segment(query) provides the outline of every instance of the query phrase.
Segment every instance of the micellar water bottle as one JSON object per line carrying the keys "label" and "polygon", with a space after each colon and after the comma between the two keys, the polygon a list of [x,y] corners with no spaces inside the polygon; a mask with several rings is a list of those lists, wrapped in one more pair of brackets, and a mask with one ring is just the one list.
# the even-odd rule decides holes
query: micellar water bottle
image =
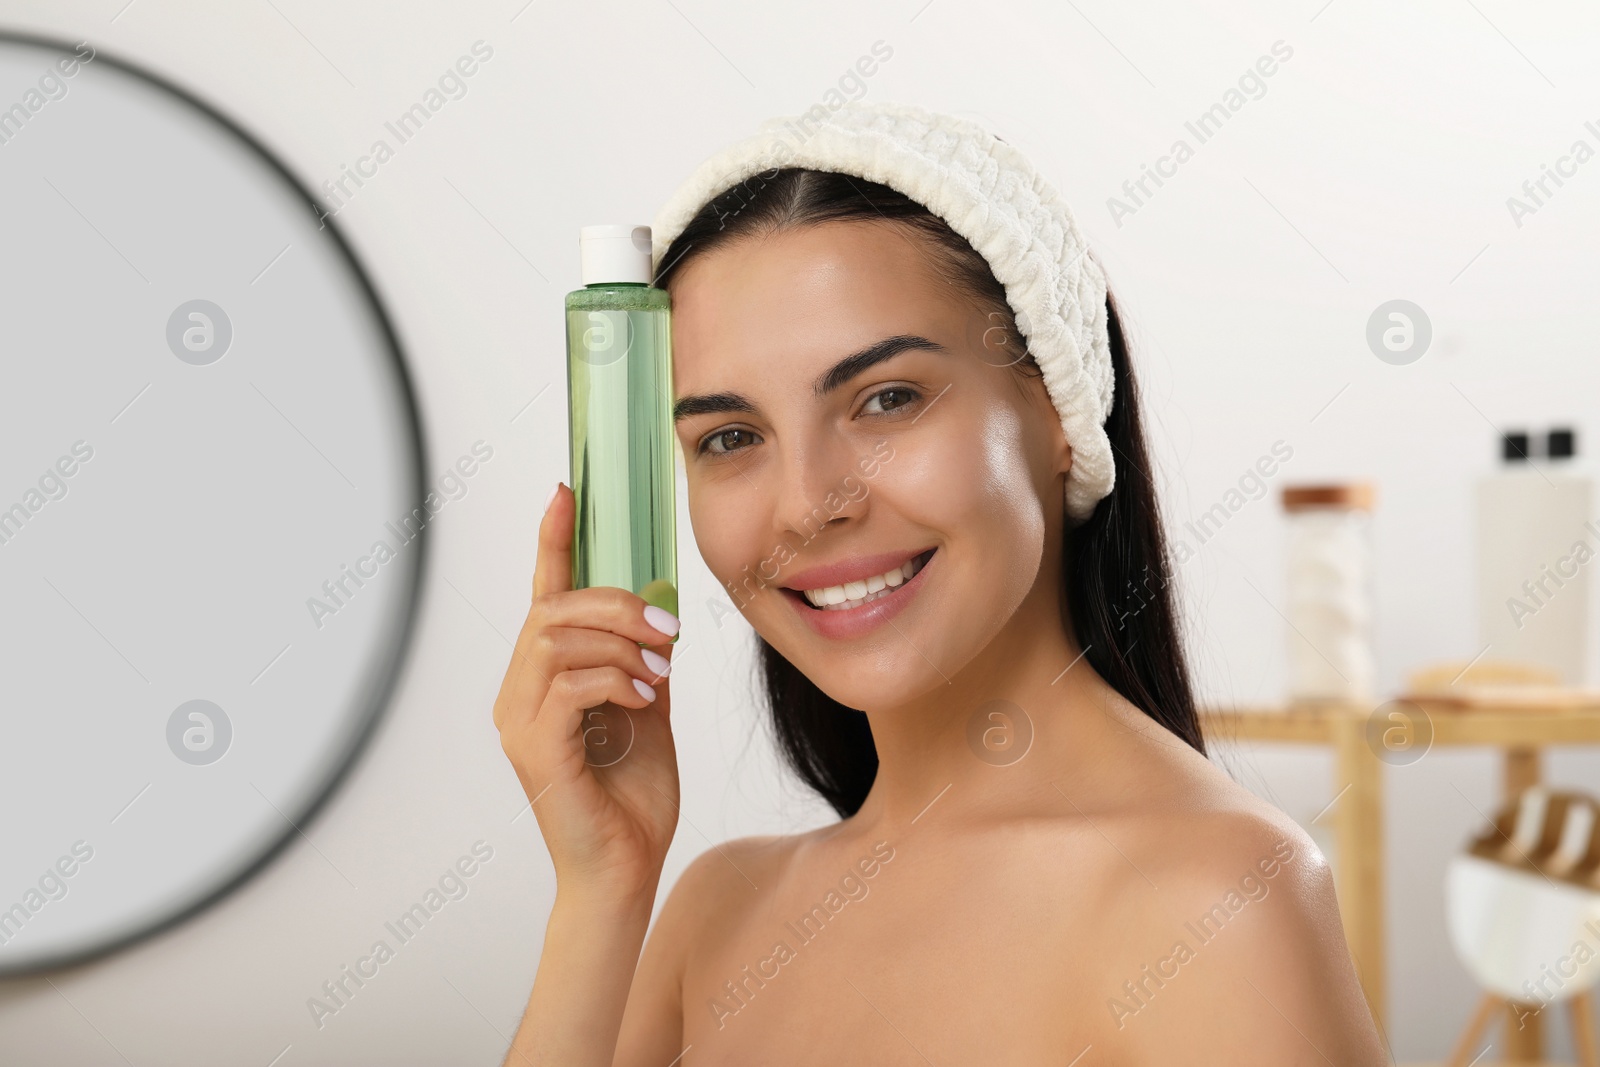
{"label": "micellar water bottle", "polygon": [[652,604],[677,615],[670,305],[668,292],[652,287],[651,232],[644,226],[604,225],[583,227],[580,236],[583,288],[568,294],[565,301],[568,360],[570,483],[577,504],[573,553],[573,587],[614,586],[634,592]]}

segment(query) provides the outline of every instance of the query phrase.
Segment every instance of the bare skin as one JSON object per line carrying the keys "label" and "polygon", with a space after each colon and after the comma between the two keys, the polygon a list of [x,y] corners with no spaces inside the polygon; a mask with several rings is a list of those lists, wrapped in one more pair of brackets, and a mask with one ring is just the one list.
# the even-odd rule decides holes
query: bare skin
{"label": "bare skin", "polygon": [[[933,267],[923,239],[891,223],[828,223],[735,242],[691,260],[673,283],[676,395],[725,399],[679,421],[696,542],[711,572],[735,589],[750,624],[831,697],[867,713],[881,764],[859,813],[805,834],[738,840],[701,854],[674,887],[646,943],[645,931],[678,812],[667,686],[642,660],[638,643],[669,652],[631,593],[566,589],[572,496],[561,489],[542,522],[534,601],[495,710],[505,749],[528,793],[556,868],[558,891],[530,1004],[506,1063],[634,1067],[749,1063],[1374,1065],[1387,1062],[1347,954],[1327,864],[1301,829],[1118,695],[1081,656],[1061,598],[1062,490],[1073,457],[1041,381],[1017,373],[1004,334]],[[816,610],[782,588],[791,575],[853,556],[934,549],[915,593],[888,623],[851,637],[823,636],[801,613]],[[623,763],[599,769],[583,759],[583,708],[605,702],[603,712],[632,717],[638,736]],[[919,337],[937,346],[905,348],[818,391],[817,382],[843,359],[893,337]],[[633,690],[632,677],[655,685],[653,702]],[[1026,746],[991,746],[1032,732]]]}

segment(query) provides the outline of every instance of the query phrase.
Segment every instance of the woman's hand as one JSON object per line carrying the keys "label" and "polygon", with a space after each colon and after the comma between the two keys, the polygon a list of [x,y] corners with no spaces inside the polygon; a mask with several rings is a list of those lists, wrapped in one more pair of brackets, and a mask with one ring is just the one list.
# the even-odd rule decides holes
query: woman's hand
{"label": "woman's hand", "polygon": [[571,589],[571,552],[575,506],[571,491],[561,484],[548,505],[540,527],[532,602],[493,709],[503,746],[529,798],[556,871],[558,890],[622,901],[653,893],[677,822],[680,786],[670,725],[669,639],[679,629],[675,617],[620,588]]}

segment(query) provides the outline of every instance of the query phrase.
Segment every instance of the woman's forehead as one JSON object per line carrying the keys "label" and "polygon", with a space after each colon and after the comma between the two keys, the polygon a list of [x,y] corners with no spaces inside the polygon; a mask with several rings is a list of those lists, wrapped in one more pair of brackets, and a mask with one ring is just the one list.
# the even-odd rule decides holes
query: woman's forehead
{"label": "woman's forehead", "polygon": [[891,335],[912,334],[927,336],[960,334],[973,309],[956,295],[932,262],[927,244],[901,225],[850,222],[804,226],[730,242],[685,263],[672,284],[674,356],[678,393],[701,392],[719,379],[758,367],[763,375],[786,380],[795,375],[810,377],[819,367]]}

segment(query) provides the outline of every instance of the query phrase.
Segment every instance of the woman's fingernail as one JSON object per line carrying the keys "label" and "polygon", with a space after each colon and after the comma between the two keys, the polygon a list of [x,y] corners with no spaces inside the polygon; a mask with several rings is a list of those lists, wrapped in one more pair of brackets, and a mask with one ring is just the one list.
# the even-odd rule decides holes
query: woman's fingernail
{"label": "woman's fingernail", "polygon": [[643,613],[645,620],[650,626],[668,637],[676,635],[680,627],[679,621],[674,615],[655,605],[647,605],[644,609]]}
{"label": "woman's fingernail", "polygon": [[558,482],[556,486],[552,488],[544,504],[543,511],[546,512],[558,494],[561,483]]}
{"label": "woman's fingernail", "polygon": [[653,702],[656,698],[655,690],[649,685],[637,679],[633,679],[633,684],[635,688],[645,700]]}
{"label": "woman's fingernail", "polygon": [[652,671],[658,680],[667,676],[670,671],[670,661],[664,657],[648,649],[641,649],[641,654],[647,668]]}

